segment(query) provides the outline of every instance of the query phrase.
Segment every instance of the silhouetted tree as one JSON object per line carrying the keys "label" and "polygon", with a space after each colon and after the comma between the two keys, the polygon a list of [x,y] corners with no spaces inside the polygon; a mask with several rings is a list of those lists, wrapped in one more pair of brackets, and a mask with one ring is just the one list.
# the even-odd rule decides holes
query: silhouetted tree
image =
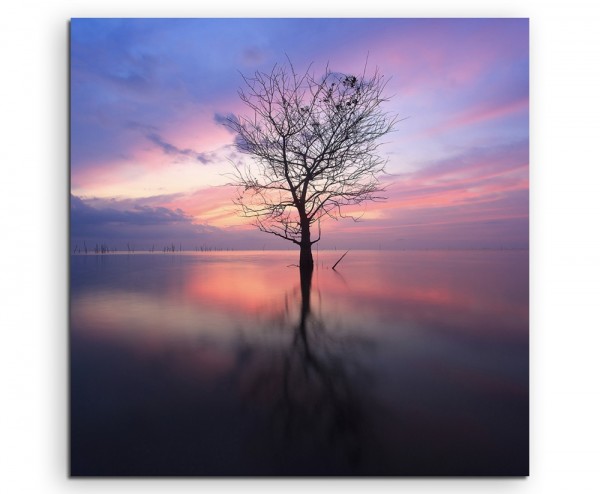
{"label": "silhouetted tree", "polygon": [[[377,176],[384,170],[385,160],[378,155],[379,138],[390,132],[397,119],[384,111],[380,105],[388,99],[383,94],[386,80],[376,71],[372,77],[343,74],[326,69],[324,75],[317,77],[309,69],[303,74],[297,74],[291,63],[284,66],[276,64],[269,74],[258,71],[251,77],[244,77],[245,87],[238,94],[251,111],[250,116],[230,117],[226,124],[237,133],[236,143],[238,150],[253,157],[253,165],[235,164],[234,182],[239,192],[235,202],[240,206],[243,215],[252,218],[259,229],[290,241],[300,246],[300,269],[313,269],[311,246],[321,239],[320,221],[327,216],[333,218],[351,216],[343,211],[344,206],[360,204],[365,201],[383,199],[377,194],[382,190]],[[311,238],[311,228],[317,222],[318,238]]]}

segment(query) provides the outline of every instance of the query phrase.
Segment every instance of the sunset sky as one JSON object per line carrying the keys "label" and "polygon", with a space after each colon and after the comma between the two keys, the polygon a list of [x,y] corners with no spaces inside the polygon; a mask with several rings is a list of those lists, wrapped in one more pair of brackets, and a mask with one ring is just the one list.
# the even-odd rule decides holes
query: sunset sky
{"label": "sunset sky", "polygon": [[341,220],[324,222],[320,248],[528,248],[529,143],[529,32],[528,19],[195,19],[163,20],[75,19],[71,21],[71,244],[103,242],[122,250],[128,242],[139,249],[170,244],[241,249],[294,247],[291,243],[256,231],[234,212],[234,191],[226,185],[236,153],[232,145],[235,136],[222,125],[225,116],[249,114],[237,95],[244,74],[270,70],[274,64],[292,60],[298,71],[311,65],[316,74],[328,65],[333,72],[361,73],[368,57],[368,68],[389,77],[387,110],[403,118],[380,151],[389,159],[385,184],[387,201],[362,206],[362,221]]}

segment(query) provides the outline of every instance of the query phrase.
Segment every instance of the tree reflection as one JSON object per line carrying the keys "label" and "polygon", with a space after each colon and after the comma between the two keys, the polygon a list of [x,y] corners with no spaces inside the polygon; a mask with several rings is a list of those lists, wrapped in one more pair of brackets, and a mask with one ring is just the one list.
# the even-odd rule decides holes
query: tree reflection
{"label": "tree reflection", "polygon": [[365,347],[366,341],[348,334],[329,317],[324,314],[320,293],[312,289],[313,275],[310,270],[300,270],[300,291],[296,288],[286,295],[283,310],[271,319],[268,330],[276,332],[269,334],[268,343],[260,350],[247,348],[242,381],[244,397],[254,405],[260,402],[269,412],[269,418],[277,434],[283,439],[286,449],[294,456],[314,452],[333,454],[337,463],[345,464],[348,471],[354,471],[360,465],[365,432],[364,407],[367,376],[359,364],[358,352]]}

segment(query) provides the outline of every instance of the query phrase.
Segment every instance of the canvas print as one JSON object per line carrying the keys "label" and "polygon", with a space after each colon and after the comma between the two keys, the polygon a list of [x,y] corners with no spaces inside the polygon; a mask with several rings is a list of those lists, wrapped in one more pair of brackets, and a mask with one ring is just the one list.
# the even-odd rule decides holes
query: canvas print
{"label": "canvas print", "polygon": [[69,385],[70,475],[75,477],[258,476],[527,476],[529,467],[529,216],[529,25],[527,19],[72,19],[70,25],[70,274]]}

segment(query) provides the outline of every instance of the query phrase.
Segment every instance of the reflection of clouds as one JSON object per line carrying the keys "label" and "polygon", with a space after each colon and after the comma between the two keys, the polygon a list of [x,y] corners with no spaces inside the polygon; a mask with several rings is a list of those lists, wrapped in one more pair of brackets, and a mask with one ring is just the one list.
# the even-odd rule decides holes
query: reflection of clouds
{"label": "reflection of clouds", "polygon": [[[381,363],[387,365],[400,355],[415,362],[411,352],[424,362],[463,366],[461,359],[471,359],[468,346],[491,341],[499,347],[522,340],[527,331],[528,303],[526,276],[527,252],[363,252],[351,251],[340,266],[340,274],[325,268],[316,269],[312,282],[312,307],[306,330],[308,344],[316,341],[316,355],[331,360],[326,353],[330,350],[338,351],[361,335],[390,342],[403,342],[398,349],[393,344],[389,353],[382,347]],[[75,282],[71,315],[73,326],[101,338],[126,339],[160,350],[161,342],[206,340],[217,346],[232,346],[241,336],[264,359],[277,353],[283,360],[287,351],[298,358],[303,342],[290,340],[301,318],[300,291],[296,269],[285,267],[294,252],[261,254],[237,253],[178,257],[148,256],[147,261],[139,256],[115,256],[103,260],[102,270],[115,269],[115,277],[103,276],[96,287]],[[328,267],[339,258],[339,253],[320,251],[319,262]],[[118,270],[130,265],[130,274],[117,275]],[[96,265],[91,256],[78,261]],[[501,351],[491,361],[501,361]]]}
{"label": "reflection of clouds", "polygon": [[[319,286],[333,296],[336,305],[335,309],[349,322],[362,315],[368,318],[393,323],[418,321],[425,326],[453,327],[462,332],[484,332],[488,334],[520,334],[526,327],[528,315],[527,251],[453,251],[404,251],[358,252],[352,251],[344,261],[341,268],[346,284],[340,282],[332,272],[322,271],[319,275]],[[321,257],[326,266],[339,258],[338,253],[322,252]],[[361,303],[361,312],[354,310]]]}
{"label": "reflection of clouds", "polygon": [[[356,466],[360,460],[364,431],[363,408],[368,377],[359,363],[367,343],[363,336],[346,331],[336,314],[325,310],[321,294],[314,291],[311,298],[305,287],[297,286],[282,294],[281,290],[257,291],[262,282],[247,285],[248,301],[237,306],[222,303],[221,296],[229,286],[232,302],[238,300],[238,282],[249,273],[234,263],[232,273],[217,264],[213,274],[219,272],[226,281],[221,287],[216,285],[213,298],[206,292],[197,292],[193,283],[181,291],[172,291],[165,283],[163,296],[141,289],[130,291],[121,289],[84,291],[73,297],[71,321],[78,334],[95,341],[107,340],[129,349],[135,358],[147,362],[154,361],[170,374],[186,380],[197,380],[199,386],[212,386],[219,382],[234,386],[247,406],[267,412],[284,448],[295,448],[299,442],[309,448],[330,449],[342,455],[350,465]],[[189,277],[199,276],[209,288],[215,280],[202,271]],[[297,275],[297,269],[286,269],[285,273]],[[254,313],[258,319],[247,318]],[[273,279],[267,268],[267,278]]]}
{"label": "reflection of clouds", "polygon": [[198,307],[191,304],[181,303],[174,303],[162,296],[145,293],[120,290],[95,291],[72,296],[71,323],[80,331],[91,332],[106,338],[138,338],[142,341],[153,338],[160,340],[168,340],[197,335],[208,335],[222,339],[230,337],[237,320],[236,315],[229,314],[218,307],[212,308],[208,305]]}
{"label": "reflection of clouds", "polygon": [[185,296],[199,304],[206,304],[213,307],[217,306],[235,313],[252,317],[260,317],[266,312],[270,312],[273,305],[278,303],[281,297],[282,291],[293,283],[294,270],[285,267],[285,259],[292,256],[287,253],[282,254],[274,254],[275,260],[271,265],[265,265],[261,263],[243,262],[221,263],[203,266],[194,269],[186,279]]}
{"label": "reflection of clouds", "polygon": [[[434,471],[448,473],[480,460],[483,467],[507,464],[524,443],[527,412],[527,313],[526,252],[349,252],[336,273],[324,267],[315,270],[310,286],[298,281],[298,269],[285,267],[292,253],[230,253],[216,255],[76,257],[73,267],[71,317],[73,341],[89,353],[78,354],[103,382],[108,371],[131,386],[116,402],[127,410],[132,390],[141,396],[140,414],[147,413],[146,400],[155,398],[163,407],[155,415],[156,424],[182,413],[203,433],[188,439],[199,450],[240,453],[240,446],[257,445],[256,463],[299,472],[306,465],[315,472],[348,474],[358,472],[425,474]],[[328,267],[339,258],[340,252],[319,252],[319,261]],[[248,463],[242,452],[232,470]],[[125,376],[114,366],[120,357],[123,365]],[[198,414],[211,418],[205,424],[198,420]],[[241,432],[230,432],[233,421]],[[105,348],[100,359],[93,352]],[[146,394],[157,386],[155,394]]]}
{"label": "reflection of clouds", "polygon": [[[316,270],[312,284],[315,293],[327,293],[317,306],[325,318],[334,314],[339,324],[361,331],[363,327],[379,333],[382,324],[398,330],[403,325],[443,328],[457,332],[500,337],[521,334],[526,327],[528,304],[527,283],[523,284],[521,270],[526,268],[528,252],[365,252],[351,251],[341,264],[338,273],[326,268],[339,259],[339,253],[320,251],[318,263],[324,267]],[[296,269],[284,267],[295,259],[295,252],[279,252],[266,255],[245,253],[186,255],[174,260],[160,254],[149,257],[147,262],[161,269],[163,264],[170,266],[159,283],[154,272],[141,268],[146,265],[140,257],[135,257],[141,263],[134,276],[124,277],[114,286],[106,284],[74,291],[73,316],[97,327],[138,329],[147,333],[164,326],[171,335],[219,332],[229,335],[231,326],[264,327],[281,311],[281,300],[286,293],[290,312],[281,324],[289,326],[299,292],[293,293],[287,288],[298,284]],[[109,268],[119,269],[119,264],[127,259],[114,256],[105,260]],[[93,261],[91,256],[80,261]]]}

